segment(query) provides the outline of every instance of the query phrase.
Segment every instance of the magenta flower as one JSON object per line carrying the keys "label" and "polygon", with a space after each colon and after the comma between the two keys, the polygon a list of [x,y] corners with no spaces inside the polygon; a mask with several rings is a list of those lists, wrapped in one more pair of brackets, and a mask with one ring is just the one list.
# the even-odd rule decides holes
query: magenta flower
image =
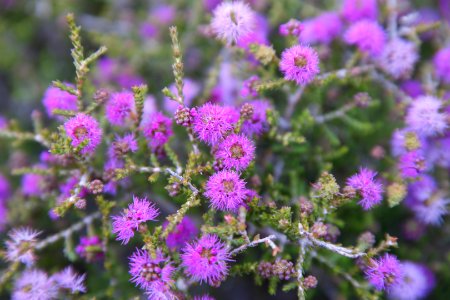
{"label": "magenta flower", "polygon": [[417,300],[425,298],[433,288],[435,283],[434,275],[426,266],[412,262],[401,262],[401,268],[402,276],[400,280],[395,284],[390,287],[388,291],[388,298],[395,300]]}
{"label": "magenta flower", "polygon": [[343,27],[342,22],[338,14],[334,12],[325,12],[314,18],[306,20],[303,22],[304,28],[299,37],[299,41],[303,43],[310,44],[314,44],[321,43],[327,45],[331,43],[337,36],[341,34],[342,28]]}
{"label": "magenta flower", "polygon": [[219,238],[215,235],[210,234],[202,237],[196,242],[186,245],[181,256],[182,264],[181,264],[185,269],[185,273],[192,278],[192,279],[201,283],[206,282],[210,285],[217,285],[227,276],[229,267],[228,267],[227,263],[232,260],[227,247],[225,243],[221,242]]}
{"label": "magenta flower", "polygon": [[214,300],[216,299],[212,297],[206,294],[206,295],[199,296],[195,296],[194,299],[195,300]]}
{"label": "magenta flower", "polygon": [[[137,249],[128,260],[130,260],[129,267],[129,272],[132,276],[131,281],[144,290],[154,295],[156,295],[164,291],[173,281],[171,277],[174,271],[174,269],[167,259],[163,255],[160,251],[157,251],[156,257],[152,258],[148,252],[143,250]],[[164,298],[150,298],[153,299],[166,299]]]}
{"label": "magenta flower", "polygon": [[217,6],[213,12],[213,17],[211,23],[211,27],[216,36],[230,45],[237,42],[239,38],[247,34],[253,30],[255,25],[255,17],[254,13],[246,3],[239,1],[234,2],[223,2],[218,6]]}
{"label": "magenta flower", "polygon": [[149,221],[155,221],[157,216],[159,215],[159,211],[154,204],[150,202],[145,198],[140,199],[133,195],[133,203],[129,204],[128,208],[124,210],[121,215],[112,217],[113,221],[112,226],[113,227],[112,232],[117,235],[117,240],[121,240],[123,244],[127,244],[134,235],[134,230],[137,230],[140,224]]}
{"label": "magenta flower", "polygon": [[424,94],[424,90],[423,89],[420,81],[414,80],[410,79],[412,80],[407,80],[401,83],[400,87],[404,93],[405,92],[408,95],[413,98],[415,98]]}
{"label": "magenta flower", "polygon": [[258,76],[254,75],[252,76],[243,82],[243,86],[240,93],[243,98],[257,97],[258,95],[258,93],[254,88],[255,83],[259,81],[260,78]]}
{"label": "magenta flower", "polygon": [[421,222],[426,224],[431,225],[437,226],[442,224],[443,217],[448,214],[448,204],[450,203],[450,199],[443,198],[442,195],[434,195],[433,197],[424,202],[413,205],[412,209],[415,214],[416,218]]}
{"label": "magenta flower", "polygon": [[220,160],[222,164],[225,168],[229,169],[233,168],[238,171],[247,168],[248,166],[254,158],[255,147],[252,141],[251,141],[246,137],[242,135],[232,134],[225,138],[219,145],[218,149],[215,154],[216,159]]}
{"label": "magenta flower", "polygon": [[45,179],[42,175],[30,173],[24,175],[21,182],[22,192],[25,196],[32,196],[30,197],[37,196],[41,196],[44,191],[44,184]]}
{"label": "magenta flower", "polygon": [[429,137],[437,135],[443,133],[447,127],[446,114],[439,111],[442,106],[442,101],[432,96],[422,96],[414,100],[411,104],[407,112],[406,119],[406,124],[418,134],[424,137]]}
{"label": "magenta flower", "polygon": [[415,151],[411,151],[404,154],[400,156],[398,166],[399,169],[403,178],[415,178],[419,176],[425,168],[425,163],[424,158],[420,155],[418,151],[417,150]]}
{"label": "magenta flower", "polygon": [[55,281],[59,288],[69,290],[73,294],[80,292],[86,292],[86,288],[84,282],[86,276],[85,274],[81,275],[76,274],[71,267],[68,267],[63,270],[51,276],[51,278]]}
{"label": "magenta flower", "polygon": [[416,46],[411,42],[401,39],[397,38],[392,40],[387,43],[377,60],[378,64],[385,72],[391,76],[396,79],[403,78],[409,78],[419,57],[417,51]]}
{"label": "magenta flower", "polygon": [[34,264],[36,258],[34,252],[34,247],[37,242],[37,236],[41,233],[30,228],[22,227],[24,228],[15,228],[8,234],[9,238],[5,243],[6,247],[6,260],[13,262],[19,262],[23,263],[28,266],[30,266]]}
{"label": "magenta flower", "polygon": [[34,299],[41,300],[47,300],[58,299],[58,287],[54,280],[48,277],[46,273],[40,270],[34,269],[26,269],[14,283],[14,288],[12,294],[12,300],[30,300]]}
{"label": "magenta flower", "polygon": [[382,201],[382,192],[383,194],[382,184],[375,180],[376,172],[365,168],[361,168],[359,172],[351,177],[347,181],[347,185],[351,187],[357,191],[361,195],[362,199],[357,203],[362,206],[364,210],[367,210],[378,204]]}
{"label": "magenta flower", "polygon": [[341,12],[342,16],[350,23],[352,23],[363,19],[367,19],[376,20],[378,13],[377,0],[344,0],[342,5]]}
{"label": "magenta flower", "polygon": [[167,235],[166,241],[167,247],[171,249],[178,249],[185,245],[185,243],[193,239],[198,233],[197,225],[192,221],[189,217],[185,216],[180,223],[176,226],[174,230]]}
{"label": "magenta flower", "polygon": [[446,83],[450,83],[450,47],[449,47],[439,50],[433,60],[435,72],[438,78],[442,80],[442,81]]}
{"label": "magenta flower", "polygon": [[75,148],[79,146],[80,144],[86,140],[88,141],[86,145],[81,150],[81,154],[89,154],[94,152],[97,146],[101,143],[102,135],[102,131],[97,121],[92,117],[88,115],[82,113],[78,113],[77,115],[69,119],[64,125],[65,130],[67,135],[71,140],[71,145]]}
{"label": "magenta flower", "polygon": [[316,51],[308,46],[297,45],[283,51],[281,59],[279,66],[286,80],[295,81],[299,85],[304,85],[310,83],[319,72],[319,59]]}
{"label": "magenta flower", "polygon": [[50,118],[55,116],[53,112],[55,109],[73,111],[77,111],[77,96],[73,95],[66,91],[64,91],[56,87],[49,86],[45,92],[44,97],[42,101],[47,113]]}
{"label": "magenta flower", "polygon": [[87,261],[90,262],[102,260],[104,256],[104,248],[102,242],[98,236],[94,235],[95,236],[84,236],[80,238],[80,242],[75,249],[76,253]]}
{"label": "magenta flower", "polygon": [[212,175],[207,181],[204,194],[210,201],[212,207],[219,210],[230,211],[237,211],[239,207],[244,205],[244,201],[246,197],[247,190],[245,187],[245,183],[236,172],[232,171],[223,170]]}
{"label": "magenta flower", "polygon": [[355,45],[362,52],[372,56],[377,56],[381,54],[384,48],[386,41],[386,35],[383,29],[376,21],[363,20],[358,22],[351,25],[349,29],[345,32],[344,39],[345,42],[350,45]]}
{"label": "magenta flower", "polygon": [[110,99],[106,105],[106,116],[109,122],[113,125],[120,126],[125,126],[126,122],[133,118],[136,112],[135,105],[135,101],[133,93],[129,92],[120,92],[112,95]]}
{"label": "magenta flower", "polygon": [[285,36],[291,35],[294,36],[298,37],[304,28],[303,23],[295,19],[290,19],[288,22],[280,25],[279,30],[280,35]]}
{"label": "magenta flower", "polygon": [[193,121],[193,130],[201,141],[205,142],[211,145],[216,144],[223,139],[225,135],[233,129],[233,124],[237,122],[233,114],[230,114],[230,109],[226,107],[219,106],[214,104],[207,103],[200,107],[199,107]]}
{"label": "magenta flower", "polygon": [[168,142],[170,137],[173,135],[172,126],[172,120],[164,115],[160,112],[157,112],[151,115],[150,115],[148,120],[143,121],[141,128],[143,134],[149,142],[149,146],[154,152]]}
{"label": "magenta flower", "polygon": [[118,136],[116,136],[115,140],[113,143],[113,145],[116,155],[119,156],[128,152],[136,152],[138,149],[138,144],[136,139],[134,135],[134,133],[128,133],[122,137]]}
{"label": "magenta flower", "polygon": [[386,254],[380,258],[376,260],[372,258],[369,264],[365,270],[365,275],[367,280],[378,290],[383,290],[388,289],[392,286],[396,284],[401,280],[402,272],[401,268],[400,263],[394,255]]}
{"label": "magenta flower", "polygon": [[0,172],[0,202],[6,202],[9,198],[11,194],[11,190],[9,182],[5,176],[3,176]]}
{"label": "magenta flower", "polygon": [[253,107],[253,115],[249,120],[245,120],[242,125],[241,131],[245,134],[249,136],[255,135],[259,136],[266,132],[269,128],[269,124],[267,120],[267,110],[272,108],[269,102],[264,100],[255,100],[250,102],[249,102]]}

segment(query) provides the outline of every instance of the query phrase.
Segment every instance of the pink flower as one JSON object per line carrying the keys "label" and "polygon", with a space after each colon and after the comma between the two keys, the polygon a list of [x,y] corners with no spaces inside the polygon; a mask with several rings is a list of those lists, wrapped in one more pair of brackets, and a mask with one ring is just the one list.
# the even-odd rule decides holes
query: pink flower
{"label": "pink flower", "polygon": [[404,154],[400,156],[399,160],[398,167],[401,172],[401,176],[404,178],[415,178],[417,177],[424,171],[425,167],[425,163],[424,158],[420,155],[418,151],[417,150],[415,151],[411,151]]}
{"label": "pink flower", "polygon": [[196,242],[186,245],[181,256],[182,265],[185,269],[185,273],[194,280],[200,282],[206,282],[211,285],[216,285],[227,277],[229,267],[228,267],[227,263],[232,260],[227,247],[216,235],[209,234],[211,235],[205,235]]}
{"label": "pink flower", "polygon": [[258,96],[258,92],[254,89],[254,84],[259,81],[260,78],[258,76],[254,75],[252,76],[243,82],[243,86],[241,90],[241,96],[245,98],[256,97]]}
{"label": "pink flower", "polygon": [[119,92],[121,93],[116,93],[112,95],[110,99],[106,105],[106,116],[109,122],[114,125],[119,126],[125,126],[126,122],[130,120],[136,112],[135,106],[135,102],[133,93],[129,92]]}
{"label": "pink flower", "polygon": [[154,204],[150,202],[145,198],[140,199],[133,195],[133,203],[130,204],[127,209],[125,209],[121,215],[112,217],[113,221],[112,228],[113,226],[112,232],[117,235],[117,240],[121,240],[123,244],[127,244],[134,235],[134,230],[138,229],[140,224],[149,221],[155,221],[157,216],[159,215],[159,211]]}
{"label": "pink flower", "polygon": [[346,20],[350,23],[364,19],[376,20],[378,13],[377,0],[344,0],[341,10],[341,13]]}
{"label": "pink flower", "polygon": [[269,124],[267,120],[267,110],[272,108],[269,102],[265,100],[255,100],[247,103],[251,104],[253,107],[253,115],[249,120],[245,120],[242,125],[241,129],[243,133],[249,136],[256,135],[261,135],[266,132],[269,128]]}
{"label": "pink flower", "polygon": [[75,250],[78,255],[83,258],[87,261],[90,262],[99,260],[103,259],[104,255],[103,243],[102,242],[98,236],[94,235],[95,236],[84,236],[80,238],[80,241],[78,245]]}
{"label": "pink flower", "polygon": [[385,254],[384,256],[376,260],[372,259],[369,264],[369,265],[365,271],[366,278],[377,290],[381,290],[388,289],[392,286],[396,284],[400,281],[402,274],[400,263],[395,256],[389,254]]}
{"label": "pink flower", "polygon": [[386,35],[383,29],[376,21],[363,20],[356,23],[352,24],[345,34],[344,37],[345,42],[350,45],[354,45],[358,47],[359,51],[366,53],[372,56],[377,56],[381,54],[384,48],[386,40]]}
{"label": "pink flower", "polygon": [[319,72],[319,59],[316,51],[307,46],[297,45],[283,51],[281,59],[279,66],[286,80],[295,81],[299,85],[304,85],[310,83]]}
{"label": "pink flower", "polygon": [[240,38],[253,30],[255,23],[255,15],[248,5],[240,1],[234,2],[224,2],[215,8],[211,24],[211,28],[218,38],[225,41],[229,44],[236,43]]}
{"label": "pink flower", "polygon": [[442,108],[442,101],[432,96],[421,96],[411,103],[411,105],[407,111],[406,120],[407,125],[421,136],[425,137],[429,137],[437,135],[443,133],[447,126],[446,117],[446,113],[438,111]]}
{"label": "pink flower", "polygon": [[279,28],[279,32],[282,36],[286,36],[290,35],[298,37],[304,28],[303,23],[295,19],[290,19],[287,23],[281,24]]}
{"label": "pink flower", "polygon": [[419,57],[417,51],[416,46],[411,42],[397,38],[390,41],[384,48],[381,54],[378,58],[378,63],[381,68],[388,74],[396,79],[403,78],[409,78]]}
{"label": "pink flower", "polygon": [[173,249],[181,248],[187,242],[194,238],[198,234],[198,230],[194,222],[190,218],[185,216],[180,223],[176,226],[174,230],[167,235],[166,242],[168,248]]}
{"label": "pink flower", "polygon": [[367,210],[378,204],[382,201],[382,194],[383,190],[382,188],[382,184],[375,180],[376,172],[365,168],[361,168],[358,174],[354,175],[347,180],[347,185],[359,192],[362,198],[359,202],[363,209]]}
{"label": "pink flower", "polygon": [[65,130],[67,135],[71,140],[71,145],[75,148],[77,147],[86,140],[88,141],[86,145],[81,149],[81,154],[89,154],[94,152],[97,146],[101,143],[102,135],[102,131],[97,121],[92,117],[88,115],[82,113],[78,113],[77,115],[69,119],[64,125]]}
{"label": "pink flower", "polygon": [[443,81],[445,83],[450,83],[450,47],[449,47],[439,50],[435,56],[433,61],[435,70],[437,77]]}
{"label": "pink flower", "polygon": [[219,210],[230,211],[237,211],[239,207],[244,205],[244,201],[247,194],[247,190],[245,187],[245,182],[241,179],[237,173],[233,171],[223,170],[212,175],[207,181],[204,194],[210,201],[212,207]]}
{"label": "pink flower", "polygon": [[149,146],[150,146],[154,152],[168,142],[170,137],[173,135],[172,126],[172,120],[160,112],[156,112],[149,116],[148,120],[143,121],[141,128],[143,134],[149,142]]}
{"label": "pink flower", "polygon": [[[53,112],[55,109],[73,111],[77,111],[77,96],[73,95],[66,91],[64,91],[56,87],[49,86],[45,92],[43,100],[43,104],[49,117],[53,117],[55,116]],[[74,85],[69,85],[72,86]]]}
{"label": "pink flower", "polygon": [[113,146],[115,154],[119,156],[124,154],[128,152],[136,152],[138,149],[138,144],[136,139],[134,135],[134,133],[128,133],[122,137],[118,136],[116,136],[114,143],[113,141]]}
{"label": "pink flower", "polygon": [[205,142],[211,145],[216,144],[223,139],[225,135],[233,129],[233,124],[237,122],[236,116],[230,110],[230,108],[220,106],[213,104],[207,103],[200,107],[199,107],[193,121],[193,130],[201,141]]}
{"label": "pink flower", "polygon": [[222,164],[225,168],[229,169],[233,168],[238,171],[247,168],[249,164],[250,164],[254,157],[255,147],[253,143],[246,137],[242,135],[232,134],[227,137],[219,144],[219,148],[215,154],[216,159],[220,160]]}
{"label": "pink flower", "polygon": [[35,261],[34,247],[37,241],[37,236],[41,233],[30,228],[18,228],[13,230],[8,234],[9,238],[5,243],[6,245],[6,260],[13,262],[20,262],[25,264],[30,267]]}
{"label": "pink flower", "polygon": [[341,33],[342,29],[342,22],[338,14],[334,12],[325,12],[314,18],[306,20],[303,22],[304,27],[299,37],[299,41],[303,43],[310,44],[314,44],[318,43],[329,44]]}

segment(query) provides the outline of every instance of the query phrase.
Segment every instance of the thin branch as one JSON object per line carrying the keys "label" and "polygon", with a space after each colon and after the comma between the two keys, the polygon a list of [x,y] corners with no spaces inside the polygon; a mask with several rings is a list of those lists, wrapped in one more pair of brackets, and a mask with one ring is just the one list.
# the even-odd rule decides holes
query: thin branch
{"label": "thin branch", "polygon": [[321,124],[334,119],[343,117],[346,113],[355,107],[357,105],[353,102],[346,104],[340,108],[334,111],[327,113],[323,115],[316,116],[314,117],[316,122],[316,123]]}
{"label": "thin branch", "polygon": [[237,248],[230,252],[230,253],[232,256],[237,254],[247,249],[248,248],[257,246],[259,244],[267,242],[272,249],[278,248],[274,243],[272,240],[277,238],[276,237],[275,235],[271,235],[264,238],[255,240],[249,243],[247,243]]}
{"label": "thin branch", "polygon": [[178,179],[181,183],[186,184],[193,193],[193,194],[197,195],[199,192],[199,191],[191,182],[186,180],[180,175],[169,168],[167,168],[164,170],[172,176]]}
{"label": "thin branch", "polygon": [[298,296],[299,300],[304,300],[305,298],[305,290],[303,286],[303,265],[305,257],[307,245],[306,241],[302,239],[299,243],[299,255],[297,261],[297,267],[296,265],[297,273],[298,292]]}

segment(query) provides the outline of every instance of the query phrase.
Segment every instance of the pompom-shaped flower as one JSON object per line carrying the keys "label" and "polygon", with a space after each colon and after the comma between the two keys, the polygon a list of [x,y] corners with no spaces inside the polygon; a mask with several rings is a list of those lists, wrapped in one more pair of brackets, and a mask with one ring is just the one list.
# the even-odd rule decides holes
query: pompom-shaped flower
{"label": "pompom-shaped flower", "polygon": [[[147,291],[151,295],[157,295],[167,289],[167,285],[169,285],[173,282],[172,277],[174,269],[172,266],[159,250],[157,252],[155,258],[152,258],[148,252],[143,250],[137,249],[128,260],[130,260],[129,267],[129,272],[132,276],[131,281],[141,288]],[[153,297],[149,299],[166,299],[164,298]]]}
{"label": "pompom-shaped flower", "polygon": [[359,20],[366,19],[376,20],[378,15],[377,0],[344,0],[342,6],[341,12],[343,16],[347,21],[351,23]]}
{"label": "pompom-shaped flower", "polygon": [[388,294],[389,299],[398,300],[417,300],[422,299],[428,295],[428,294],[434,286],[434,276],[429,269],[422,265],[412,262],[402,262],[401,265],[402,276],[400,280],[395,284],[390,287]]}
{"label": "pompom-shaped flower", "polygon": [[185,216],[180,223],[176,226],[174,230],[167,235],[166,242],[168,248],[172,249],[181,248],[187,242],[194,238],[198,234],[198,230],[194,222],[190,218]]}
{"label": "pompom-shaped flower", "polygon": [[347,185],[351,187],[356,190],[360,194],[362,198],[359,202],[363,209],[367,210],[378,204],[382,201],[382,194],[383,190],[382,188],[382,184],[375,180],[376,172],[365,168],[361,168],[359,172],[351,177],[347,181]]}
{"label": "pompom-shaped flower", "polygon": [[406,118],[406,122],[408,126],[421,136],[425,137],[429,137],[437,135],[442,133],[447,127],[446,118],[446,114],[440,111],[442,104],[441,100],[431,96],[421,96],[413,101],[410,106],[407,113]]}
{"label": "pompom-shaped flower", "polygon": [[253,113],[250,119],[244,121],[241,128],[243,133],[249,136],[256,135],[261,135],[269,129],[269,124],[267,118],[267,110],[271,108],[270,103],[264,100],[255,100],[247,103],[252,105],[253,109]]}
{"label": "pompom-shaped flower", "polygon": [[48,277],[46,273],[40,270],[34,269],[26,269],[21,275],[14,283],[14,288],[11,299],[16,300],[46,300],[57,299],[58,293],[58,287],[54,280]]}
{"label": "pompom-shaped flower", "polygon": [[419,176],[425,168],[425,163],[424,159],[419,153],[416,149],[415,151],[411,151],[404,154],[400,156],[398,166],[399,169],[403,178],[415,178]]}
{"label": "pompom-shaped flower", "polygon": [[450,47],[449,47],[439,50],[433,60],[435,70],[437,77],[441,79],[442,81],[446,83],[450,83]]}
{"label": "pompom-shaped flower", "polygon": [[124,126],[127,120],[131,119],[135,113],[135,102],[133,93],[129,92],[120,92],[112,95],[110,99],[106,105],[106,116],[109,122],[114,125],[119,126]]}
{"label": "pompom-shaped flower", "polygon": [[373,259],[372,258],[369,264],[365,270],[366,279],[378,290],[383,290],[388,289],[392,286],[398,283],[401,279],[402,273],[400,263],[395,256],[388,254],[386,254],[377,260]]}
{"label": "pompom-shaped flower", "polygon": [[211,28],[218,38],[225,41],[229,44],[236,43],[239,39],[241,37],[251,32],[255,26],[255,14],[248,5],[240,1],[234,2],[223,2],[214,10],[211,24]]}
{"label": "pompom-shaped flower", "polygon": [[114,143],[113,141],[114,156],[120,157],[125,154],[129,152],[136,152],[138,149],[138,144],[136,139],[133,133],[130,133],[123,136],[124,137],[116,136]]}
{"label": "pompom-shaped flower", "polygon": [[101,143],[102,131],[97,121],[92,117],[88,115],[82,113],[78,113],[77,115],[69,119],[64,125],[65,130],[67,135],[71,140],[71,145],[75,148],[79,146],[84,142],[87,141],[87,143],[81,150],[81,154],[86,154],[93,153],[98,145]]}
{"label": "pompom-shaped flower", "polygon": [[284,36],[286,36],[290,35],[298,37],[302,31],[304,27],[303,28],[303,23],[295,19],[290,19],[287,23],[281,24],[279,28],[279,33]]}
{"label": "pompom-shaped flower", "polygon": [[381,54],[384,48],[386,40],[386,35],[383,29],[376,21],[362,20],[350,26],[350,27],[346,32],[344,36],[345,42],[350,45],[355,45],[362,52],[372,56],[377,56]]}
{"label": "pompom-shaped flower", "polygon": [[256,97],[258,96],[258,92],[256,91],[254,87],[255,83],[259,81],[260,79],[258,76],[254,75],[252,76],[243,82],[243,86],[241,90],[241,96],[245,98],[250,97]]}
{"label": "pompom-shaped flower", "polygon": [[297,45],[283,51],[281,59],[279,66],[286,80],[295,81],[298,85],[303,85],[307,84],[313,80],[315,76],[319,73],[319,59],[316,51],[308,46]]}
{"label": "pompom-shaped flower", "polygon": [[416,47],[413,43],[402,39],[397,38],[392,40],[387,43],[378,59],[378,64],[385,72],[391,76],[396,79],[403,78],[408,78],[413,70],[414,66],[418,59],[418,55]]}
{"label": "pompom-shaped flower", "polygon": [[229,267],[228,267],[227,263],[232,260],[225,243],[221,242],[219,238],[215,235],[210,234],[202,237],[196,242],[186,245],[181,256],[182,265],[185,269],[186,274],[196,281],[202,282],[206,282],[211,285],[216,285],[222,281],[227,276]]}
{"label": "pompom-shaped flower", "polygon": [[128,243],[130,239],[134,236],[134,230],[137,230],[140,224],[149,221],[154,221],[159,214],[159,210],[155,206],[154,204],[150,202],[145,198],[140,199],[133,195],[133,202],[124,211],[121,215],[112,217],[113,221],[112,226],[113,227],[112,232],[117,234],[117,239],[122,241],[123,245],[124,244]]}
{"label": "pompom-shaped flower", "polygon": [[55,281],[59,288],[70,290],[72,294],[80,292],[86,292],[86,288],[84,284],[85,276],[86,278],[85,274],[81,275],[76,274],[74,270],[70,267],[68,267],[63,270],[53,275],[52,275],[51,279]]}
{"label": "pompom-shaped flower", "polygon": [[421,203],[417,203],[412,206],[412,211],[413,210],[417,219],[421,222],[426,224],[438,226],[438,225],[442,224],[442,220],[444,216],[448,214],[448,204],[450,203],[450,199],[444,198],[441,194],[436,194],[427,200]]}
{"label": "pompom-shaped flower", "polygon": [[51,86],[47,88],[47,89],[44,95],[43,104],[49,117],[54,117],[54,110],[58,109],[59,110],[77,111],[77,96],[73,95],[66,91],[64,91],[56,87]]}
{"label": "pompom-shaped flower", "polygon": [[342,29],[342,23],[339,15],[334,12],[326,12],[314,18],[310,19],[304,21],[304,27],[301,33],[299,38],[300,42],[308,44],[314,44],[319,43],[328,44],[341,33]]}
{"label": "pompom-shaped flower", "polygon": [[236,121],[234,117],[230,113],[229,108],[220,106],[214,104],[206,103],[198,109],[193,121],[193,129],[196,134],[200,140],[209,144],[213,145],[222,140],[227,133],[233,129],[233,125]]}
{"label": "pompom-shaped flower", "polygon": [[221,142],[218,149],[215,154],[216,159],[220,159],[222,164],[225,168],[229,169],[233,168],[237,170],[241,170],[247,168],[249,164],[250,164],[254,157],[255,147],[252,141],[251,141],[246,137],[242,135],[233,134],[230,135]]}
{"label": "pompom-shaped flower", "polygon": [[29,266],[33,264],[35,260],[34,247],[37,241],[37,236],[41,233],[29,228],[18,228],[12,230],[9,234],[9,239],[5,242],[6,248],[6,260],[13,262],[20,262],[25,264]]}
{"label": "pompom-shaped flower", "polygon": [[156,112],[149,116],[149,119],[143,122],[141,129],[145,137],[148,139],[150,147],[154,150],[156,150],[161,147],[168,142],[170,137],[173,135],[172,126],[172,120],[164,115],[160,112]]}
{"label": "pompom-shaped flower", "polygon": [[44,176],[38,174],[30,173],[29,174],[25,174],[22,178],[21,185],[23,194],[26,196],[41,196],[44,191],[45,184],[45,180]]}
{"label": "pompom-shaped flower", "polygon": [[245,183],[236,172],[232,171],[223,170],[212,175],[207,181],[204,195],[210,200],[212,207],[219,210],[232,211],[237,211],[239,207],[244,205],[244,201],[246,197],[247,191],[245,187]]}

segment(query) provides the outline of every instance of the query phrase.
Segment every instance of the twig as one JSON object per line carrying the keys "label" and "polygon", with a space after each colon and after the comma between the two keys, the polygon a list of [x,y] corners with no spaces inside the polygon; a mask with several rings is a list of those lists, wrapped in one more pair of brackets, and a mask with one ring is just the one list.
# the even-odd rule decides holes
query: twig
{"label": "twig", "polygon": [[389,80],[384,76],[378,72],[374,70],[372,70],[371,75],[372,78],[382,84],[384,88],[392,93],[396,96],[400,98],[403,102],[407,104],[411,102],[412,102],[412,98],[405,93],[395,84]]}
{"label": "twig", "polygon": [[353,102],[352,102],[343,106],[337,110],[327,113],[323,115],[315,116],[315,119],[316,123],[321,124],[334,119],[339,118],[343,116],[349,111],[355,107],[357,105]]}
{"label": "twig", "polygon": [[193,193],[193,194],[197,195],[199,192],[199,191],[191,182],[186,180],[180,175],[169,168],[167,168],[164,170],[172,176],[178,179],[181,183],[186,184]]}
{"label": "twig", "polygon": [[50,147],[50,143],[41,135],[39,134],[35,134],[24,132],[17,132],[6,130],[0,130],[0,137],[11,138],[17,139],[20,140],[30,140],[35,141],[39,143],[48,148]]}
{"label": "twig", "polygon": [[257,246],[259,244],[267,242],[272,249],[274,249],[278,248],[272,240],[272,239],[276,239],[276,237],[275,235],[271,235],[261,239],[255,240],[249,243],[247,243],[237,248],[230,252],[230,255],[235,255],[247,249],[248,248]]}
{"label": "twig", "polygon": [[296,267],[297,271],[298,294],[298,296],[299,300],[304,300],[305,298],[305,291],[303,285],[303,265],[305,257],[307,244],[303,239],[299,241],[299,254]]}
{"label": "twig", "polygon": [[286,107],[284,115],[284,118],[288,120],[290,119],[294,111],[297,104],[301,98],[302,95],[304,90],[304,86],[300,86],[293,94],[289,95],[288,100],[288,104]]}
{"label": "twig", "polygon": [[101,213],[100,212],[96,212],[83,218],[82,220],[68,228],[58,233],[48,237],[45,239],[36,244],[35,249],[39,250],[44,248],[49,245],[54,243],[61,239],[66,238],[71,235],[71,234],[80,230],[86,226],[90,224],[96,219],[101,217]]}

